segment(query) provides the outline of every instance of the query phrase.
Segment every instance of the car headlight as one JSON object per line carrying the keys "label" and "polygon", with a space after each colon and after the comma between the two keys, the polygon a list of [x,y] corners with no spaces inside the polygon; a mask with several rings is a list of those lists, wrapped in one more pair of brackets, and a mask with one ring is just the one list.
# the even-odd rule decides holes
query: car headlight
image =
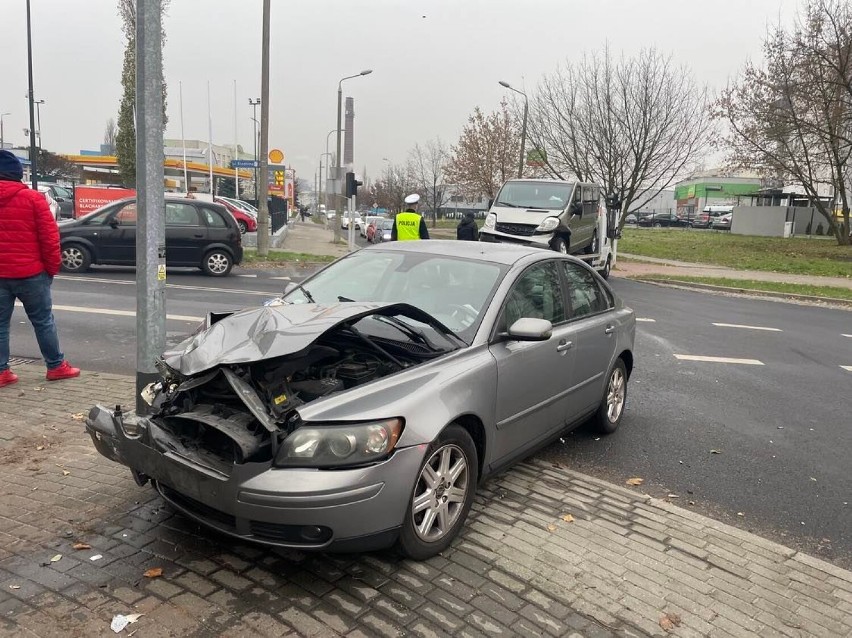
{"label": "car headlight", "polygon": [[489,213],[486,218],[484,224],[485,228],[493,229],[496,224],[496,219],[497,217],[495,213]]}
{"label": "car headlight", "polygon": [[388,420],[352,425],[309,425],[299,428],[284,440],[275,459],[275,465],[279,467],[302,467],[323,468],[360,465],[380,460],[389,455],[396,445],[403,428],[403,420],[397,418]]}
{"label": "car headlight", "polygon": [[548,217],[542,221],[540,225],[536,228],[536,232],[550,232],[556,229],[559,225],[559,219],[556,217]]}

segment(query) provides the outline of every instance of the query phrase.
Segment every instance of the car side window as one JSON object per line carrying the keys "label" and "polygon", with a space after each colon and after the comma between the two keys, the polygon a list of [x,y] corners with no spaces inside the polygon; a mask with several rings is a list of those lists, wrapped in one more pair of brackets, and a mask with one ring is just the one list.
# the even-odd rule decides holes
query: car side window
{"label": "car side window", "polygon": [[166,203],[165,210],[165,224],[168,226],[200,226],[198,215],[194,206],[186,204],[176,203]]}
{"label": "car side window", "polygon": [[226,221],[217,211],[207,208],[202,208],[202,214],[208,226],[220,228],[225,228],[228,226]]}
{"label": "car side window", "polygon": [[505,301],[499,324],[499,330],[504,333],[518,319],[526,317],[545,319],[555,324],[565,321],[565,308],[558,273],[555,262],[550,261],[532,266],[523,273],[512,287]]}
{"label": "car side window", "polygon": [[598,197],[596,196],[597,190],[594,186],[582,186],[582,194],[583,202],[587,204],[592,204],[597,203]]}
{"label": "car side window", "polygon": [[135,226],[137,223],[137,208],[135,202],[130,202],[124,206],[118,211],[113,219],[117,222],[119,226]]}
{"label": "car side window", "polygon": [[599,285],[592,273],[582,266],[563,260],[562,265],[568,288],[569,315],[570,319],[576,319],[584,316],[602,312],[610,308],[612,304],[612,300]]}

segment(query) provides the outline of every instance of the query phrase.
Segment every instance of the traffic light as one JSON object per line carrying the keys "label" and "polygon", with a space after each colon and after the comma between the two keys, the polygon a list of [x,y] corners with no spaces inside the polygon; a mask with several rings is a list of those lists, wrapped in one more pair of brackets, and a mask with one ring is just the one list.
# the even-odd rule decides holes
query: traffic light
{"label": "traffic light", "polygon": [[357,191],[358,187],[363,185],[363,182],[357,179],[354,172],[346,172],[346,182],[345,191],[346,197],[352,197],[357,195]]}
{"label": "traffic light", "polygon": [[617,193],[611,193],[605,198],[606,204],[608,209],[612,210],[621,208],[621,199]]}

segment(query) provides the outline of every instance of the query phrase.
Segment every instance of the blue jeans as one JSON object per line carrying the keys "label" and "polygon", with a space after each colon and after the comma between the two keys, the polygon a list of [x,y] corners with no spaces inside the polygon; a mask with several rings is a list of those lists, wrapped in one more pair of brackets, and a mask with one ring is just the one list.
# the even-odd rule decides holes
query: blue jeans
{"label": "blue jeans", "polygon": [[60,349],[58,337],[52,311],[51,288],[52,279],[45,272],[32,277],[17,279],[8,279],[0,278],[0,372],[7,370],[10,354],[9,338],[10,334],[10,323],[16,299],[20,300],[33,327],[44,360],[48,369],[53,369],[63,362],[64,356]]}

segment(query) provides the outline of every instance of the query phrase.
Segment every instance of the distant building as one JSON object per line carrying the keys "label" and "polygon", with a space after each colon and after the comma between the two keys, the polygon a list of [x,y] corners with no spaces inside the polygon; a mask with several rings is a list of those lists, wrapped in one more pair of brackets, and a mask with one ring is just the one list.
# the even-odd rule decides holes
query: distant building
{"label": "distant building", "polygon": [[678,215],[691,217],[709,205],[739,205],[744,197],[748,202],[751,196],[755,194],[761,189],[762,181],[760,177],[752,173],[741,173],[726,171],[722,169],[716,169],[697,173],[676,184],[674,196]]}

